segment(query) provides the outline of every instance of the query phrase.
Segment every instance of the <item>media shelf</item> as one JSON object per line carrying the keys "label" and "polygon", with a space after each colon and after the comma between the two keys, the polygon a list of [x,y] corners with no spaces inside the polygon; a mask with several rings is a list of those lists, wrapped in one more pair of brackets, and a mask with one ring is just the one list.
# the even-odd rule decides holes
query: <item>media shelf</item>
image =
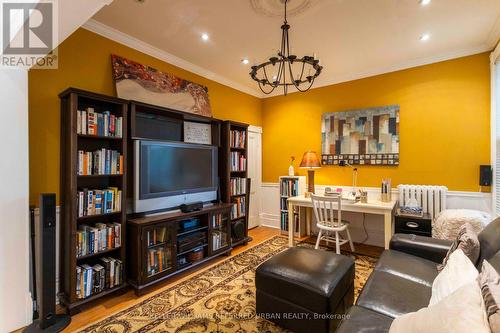
{"label": "media shelf", "polygon": [[251,183],[247,173],[248,141],[248,124],[246,124],[230,121],[224,121],[221,130],[221,145],[220,154],[221,162],[219,165],[219,175],[221,182],[221,195],[223,202],[232,203],[231,224],[231,231],[232,245],[235,246],[248,243],[251,239],[248,235],[248,214],[250,195],[249,197]]}
{"label": "media shelf", "polygon": [[[60,183],[61,203],[61,256],[60,260],[61,274],[61,287],[60,302],[70,314],[78,312],[80,306],[126,287],[126,255],[125,208],[127,188],[127,123],[128,101],[73,88],[69,88],[59,95],[61,102],[61,179]],[[105,174],[79,174],[79,151],[92,153],[103,149],[111,150],[122,156],[122,173]],[[109,230],[110,236],[104,241],[109,248],[112,241],[120,240],[120,245],[84,255],[77,256],[78,231],[84,228],[96,229],[104,225],[110,228],[114,222],[120,225],[119,231]],[[82,208],[79,204],[78,192],[85,193],[82,203],[91,215],[80,216]],[[118,211],[99,213],[99,209],[106,210],[102,204],[112,204]],[[100,195],[102,191],[110,191],[106,195],[106,202]],[[93,172],[95,164],[91,164],[88,169]],[[85,242],[89,246],[91,240],[86,238]],[[98,281],[97,276],[103,279]]]}
{"label": "media shelf", "polygon": [[129,284],[133,286],[137,295],[141,295],[149,287],[183,271],[197,266],[211,259],[223,254],[231,254],[231,245],[229,216],[231,204],[214,204],[197,211],[188,213],[174,212],[150,216],[132,218],[128,220],[128,256]]}

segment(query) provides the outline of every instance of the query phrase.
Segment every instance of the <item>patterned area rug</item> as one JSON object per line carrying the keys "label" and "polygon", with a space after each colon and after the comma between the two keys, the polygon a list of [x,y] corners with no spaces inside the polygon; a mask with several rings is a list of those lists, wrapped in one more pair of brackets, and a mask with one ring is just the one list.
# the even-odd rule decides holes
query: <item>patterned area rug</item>
{"label": "patterned area rug", "polygon": [[[133,306],[87,327],[79,332],[104,332],[108,333],[137,332],[157,333],[162,332],[173,332],[177,333],[198,332],[223,333],[230,332],[242,333],[261,332],[285,332],[281,328],[255,315],[255,287],[254,280],[256,267],[263,262],[287,248],[287,238],[276,236],[200,272],[196,272],[192,276]],[[355,296],[356,298],[378,259],[366,256],[347,254],[354,259],[356,264],[355,281]],[[299,246],[313,247],[307,243],[299,243]]]}

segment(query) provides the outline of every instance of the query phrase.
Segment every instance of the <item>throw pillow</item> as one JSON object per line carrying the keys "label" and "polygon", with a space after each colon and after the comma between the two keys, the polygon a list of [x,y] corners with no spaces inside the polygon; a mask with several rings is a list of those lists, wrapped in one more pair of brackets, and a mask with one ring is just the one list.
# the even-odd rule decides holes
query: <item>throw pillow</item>
{"label": "throw pillow", "polygon": [[438,271],[441,271],[444,267],[449,259],[449,257],[457,248],[461,249],[470,260],[475,265],[479,257],[480,251],[480,244],[477,235],[472,226],[468,223],[465,223],[460,229],[456,239],[453,243],[446,256],[443,261],[443,263],[437,266]]}
{"label": "throw pillow", "polygon": [[435,305],[424,308],[416,312],[405,314],[395,319],[391,325],[389,333],[441,333],[445,332],[462,333],[490,333],[484,305],[481,294],[481,290],[477,281],[473,281],[463,286]]}
{"label": "throw pillow", "polygon": [[433,282],[432,287],[432,294],[429,305],[434,305],[448,296],[456,290],[464,285],[476,280],[479,274],[477,270],[470,260],[463,252],[461,249],[457,249],[456,251],[452,252],[446,265],[442,271],[438,275]]}
{"label": "throw pillow", "polygon": [[479,277],[479,281],[486,310],[490,327],[492,333],[500,333],[500,308],[499,310],[500,302],[500,277],[497,271],[485,260],[482,265],[482,269]]}

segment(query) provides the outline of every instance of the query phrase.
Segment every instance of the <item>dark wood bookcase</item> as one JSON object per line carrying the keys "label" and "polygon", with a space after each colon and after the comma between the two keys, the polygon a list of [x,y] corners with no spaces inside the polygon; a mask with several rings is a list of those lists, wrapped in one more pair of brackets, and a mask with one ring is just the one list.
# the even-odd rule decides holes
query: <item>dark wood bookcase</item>
{"label": "dark wood bookcase", "polygon": [[[248,175],[248,124],[231,121],[223,121],[221,131],[221,146],[219,155],[221,160],[219,164],[219,174],[221,185],[221,197],[223,202],[229,203],[233,204],[243,198],[245,201],[245,213],[237,216],[232,216],[231,220],[232,228],[232,242],[233,246],[247,243],[251,240],[248,236],[248,223],[250,191],[251,184]],[[242,179],[245,183],[246,188],[244,192],[240,192],[232,193],[231,179]],[[232,163],[234,158],[232,154],[243,157],[247,160],[243,168],[240,167],[234,168]],[[244,134],[244,138],[240,144],[234,144],[231,133],[233,130]],[[236,231],[239,227],[244,229],[243,235],[237,235]]]}
{"label": "dark wood bookcase", "polygon": [[[79,306],[121,289],[126,285],[126,205],[127,183],[127,123],[128,101],[73,88],[69,88],[59,95],[61,102],[61,161],[60,165],[61,225],[61,247],[60,258],[61,286],[60,301],[70,313],[78,312]],[[77,298],[77,277],[76,270],[79,265],[97,263],[101,257],[111,257],[122,261],[122,284],[97,292],[85,298]],[[121,227],[121,246],[77,257],[77,233],[80,225],[95,226],[96,223],[119,223]],[[85,189],[105,189],[109,187],[114,187],[121,191],[121,210],[106,214],[79,216],[78,209],[78,191]],[[110,174],[78,175],[78,150],[93,152],[102,148],[118,151],[123,157],[121,174]],[[90,107],[99,113],[109,111],[111,115],[122,118],[122,130],[121,137],[78,134],[78,110],[85,110]]]}
{"label": "dark wood bookcase", "polygon": [[[230,254],[232,249],[230,235],[230,204],[217,204],[205,207],[201,210],[189,213],[175,212],[143,217],[128,219],[129,253],[129,282],[135,289],[136,295],[141,295],[149,287],[159,282],[186,270],[193,268],[211,259],[223,254]],[[188,228],[184,223],[192,223]]]}

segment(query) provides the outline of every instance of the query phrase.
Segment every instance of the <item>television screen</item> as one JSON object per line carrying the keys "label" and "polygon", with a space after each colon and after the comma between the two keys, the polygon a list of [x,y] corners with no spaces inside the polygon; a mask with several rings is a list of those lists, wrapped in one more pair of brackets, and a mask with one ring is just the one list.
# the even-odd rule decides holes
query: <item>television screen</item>
{"label": "television screen", "polygon": [[189,193],[208,191],[216,189],[217,165],[217,154],[216,147],[191,144],[142,141],[140,149],[140,199],[145,199]]}

